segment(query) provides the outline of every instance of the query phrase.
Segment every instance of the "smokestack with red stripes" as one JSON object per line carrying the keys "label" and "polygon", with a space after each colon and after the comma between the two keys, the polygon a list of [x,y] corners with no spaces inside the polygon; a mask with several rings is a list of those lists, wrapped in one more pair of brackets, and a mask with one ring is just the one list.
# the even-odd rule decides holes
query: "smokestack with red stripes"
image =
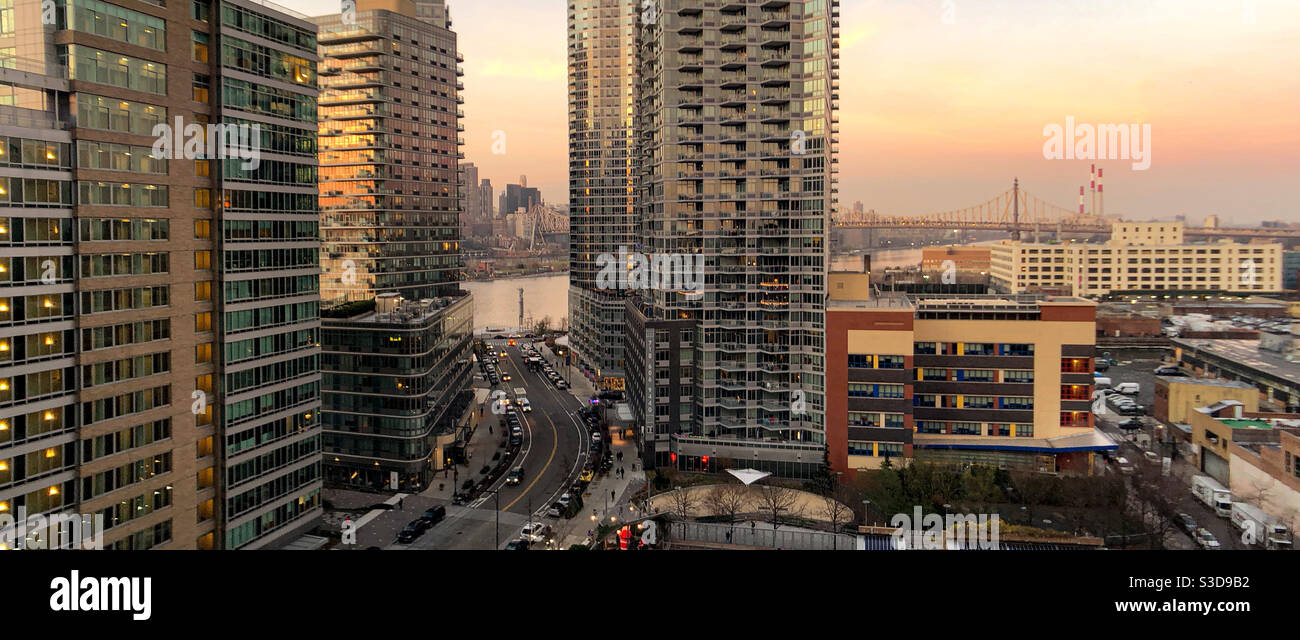
{"label": "smokestack with red stripes", "polygon": [[1097,208],[1097,169],[1095,163],[1090,165],[1090,183],[1089,187],[1091,200],[1089,212],[1095,215]]}
{"label": "smokestack with red stripes", "polygon": [[1097,200],[1098,204],[1096,214],[1099,217],[1104,215],[1103,169],[1098,169],[1097,180]]}
{"label": "smokestack with red stripes", "polygon": [[1078,211],[1080,215],[1084,215],[1084,199],[1085,187],[1081,185],[1079,191],[1079,207]]}

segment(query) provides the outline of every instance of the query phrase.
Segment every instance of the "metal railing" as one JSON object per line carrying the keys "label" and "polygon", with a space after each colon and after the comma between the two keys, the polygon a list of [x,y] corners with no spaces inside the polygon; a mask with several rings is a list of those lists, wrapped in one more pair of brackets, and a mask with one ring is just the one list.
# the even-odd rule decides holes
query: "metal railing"
{"label": "metal railing", "polygon": [[857,543],[856,537],[852,535],[779,528],[773,532],[768,523],[753,526],[749,524],[735,525],[692,522],[672,522],[669,529],[669,539],[675,541],[741,545],[754,547],[807,550],[855,550]]}

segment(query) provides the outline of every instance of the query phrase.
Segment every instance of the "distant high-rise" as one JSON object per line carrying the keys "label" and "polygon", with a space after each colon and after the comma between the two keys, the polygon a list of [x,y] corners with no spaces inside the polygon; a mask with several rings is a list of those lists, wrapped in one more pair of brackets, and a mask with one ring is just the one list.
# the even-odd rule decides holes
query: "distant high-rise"
{"label": "distant high-rise", "polygon": [[635,45],[640,3],[636,0],[582,0],[570,3],[568,19],[570,259],[570,286],[569,293],[570,343],[579,365],[601,388],[624,388],[624,328],[623,291],[598,288],[599,256],[618,256],[620,247],[635,251],[637,223],[633,203],[632,155],[635,137],[632,115],[637,75]]}
{"label": "distant high-rise", "polygon": [[504,216],[521,208],[526,210],[536,205],[542,204],[541,194],[538,189],[516,184],[508,184],[502,194],[499,215]]}
{"label": "distant high-rise", "polygon": [[703,257],[702,289],[652,288],[627,305],[628,325],[646,329],[628,344],[639,350],[628,369],[630,404],[640,423],[647,465],[673,465],[686,470],[717,471],[730,462],[787,477],[812,477],[822,465],[825,447],[824,396],[825,315],[828,223],[835,203],[838,73],[838,0],[751,3],[664,0],[638,33],[639,81],[635,113],[637,138],[635,205],[643,230],[645,252],[657,257]]}
{"label": "distant high-rise", "polygon": [[482,205],[479,188],[479,176],[478,169],[473,162],[461,164],[459,178],[460,199],[463,221],[467,223],[478,220],[483,216]]}

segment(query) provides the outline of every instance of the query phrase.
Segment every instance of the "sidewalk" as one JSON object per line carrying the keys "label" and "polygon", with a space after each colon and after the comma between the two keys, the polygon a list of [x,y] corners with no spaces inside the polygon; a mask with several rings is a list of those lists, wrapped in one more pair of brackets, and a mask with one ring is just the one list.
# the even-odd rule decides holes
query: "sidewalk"
{"label": "sidewalk", "polygon": [[[592,521],[591,514],[596,514],[600,524],[617,524],[640,517],[640,513],[631,509],[629,504],[632,495],[645,486],[645,474],[636,457],[636,446],[631,440],[616,436],[611,442],[614,461],[611,473],[592,482],[583,497],[585,506],[584,512],[570,520],[559,520],[556,525],[556,537],[560,542],[559,549],[567,549],[570,545],[587,543],[588,532],[595,532],[597,523]],[[624,477],[618,477],[616,472],[621,466],[625,471]],[[623,462],[618,461],[618,452],[623,452]],[[614,522],[609,521],[611,517],[615,518]]]}
{"label": "sidewalk", "polygon": [[423,497],[441,499],[450,501],[454,493],[460,490],[458,485],[469,479],[477,482],[482,477],[479,471],[484,465],[494,465],[492,458],[497,451],[505,452],[502,446],[504,434],[499,424],[500,417],[491,412],[490,399],[484,404],[473,407],[476,413],[473,429],[468,438],[466,447],[467,463],[458,465],[454,475],[450,469],[444,474],[440,474],[430,483],[430,487],[419,494]]}

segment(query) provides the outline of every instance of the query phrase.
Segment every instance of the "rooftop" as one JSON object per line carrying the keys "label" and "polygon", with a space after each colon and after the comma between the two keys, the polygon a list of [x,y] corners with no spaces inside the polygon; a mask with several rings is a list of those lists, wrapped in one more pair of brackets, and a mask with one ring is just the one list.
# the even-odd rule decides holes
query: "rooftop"
{"label": "rooftop", "polygon": [[1206,353],[1273,376],[1287,381],[1300,386],[1300,362],[1289,361],[1284,357],[1274,352],[1262,351],[1258,348],[1259,340],[1176,338],[1170,341],[1176,346],[1195,352]]}
{"label": "rooftop", "polygon": [[1231,381],[1215,378],[1195,378],[1187,376],[1156,376],[1157,380],[1163,381],[1168,384],[1187,384],[1227,388],[1250,389],[1255,389],[1255,386],[1239,381]]}
{"label": "rooftop", "polygon": [[1272,429],[1273,425],[1266,421],[1253,419],[1235,418],[1220,418],[1220,422],[1234,429]]}

